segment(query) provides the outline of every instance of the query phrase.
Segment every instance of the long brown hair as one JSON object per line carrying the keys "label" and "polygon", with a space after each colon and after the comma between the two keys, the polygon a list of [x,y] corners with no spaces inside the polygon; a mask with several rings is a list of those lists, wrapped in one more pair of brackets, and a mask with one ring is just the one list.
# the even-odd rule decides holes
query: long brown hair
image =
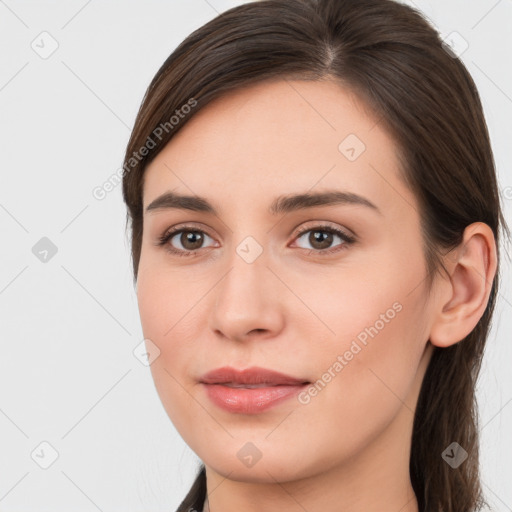
{"label": "long brown hair", "polygon": [[[500,227],[510,236],[501,208],[493,156],[480,98],[473,80],[460,59],[447,49],[435,28],[430,25],[421,12],[392,0],[263,0],[238,6],[223,13],[190,34],[170,55],[153,78],[142,101],[127,148],[124,162],[123,195],[128,209],[127,220],[131,225],[133,273],[136,282],[141,249],[143,224],[142,198],[144,169],[190,118],[211,101],[236,89],[259,81],[276,79],[333,80],[357,95],[393,137],[399,152],[402,177],[417,197],[420,208],[428,283],[432,284],[435,273],[444,270],[440,256],[442,251],[459,245],[466,225],[479,221],[488,224],[493,231],[499,251]],[[475,389],[498,289],[498,271],[495,276],[486,310],[474,330],[463,340],[447,348],[435,347],[419,395],[413,427],[409,475],[421,512],[468,512],[480,510],[486,505],[480,482],[478,416]],[[202,510],[206,492],[205,468],[202,464],[193,486],[177,511]],[[468,452],[469,458],[455,470],[440,455],[454,440]]]}

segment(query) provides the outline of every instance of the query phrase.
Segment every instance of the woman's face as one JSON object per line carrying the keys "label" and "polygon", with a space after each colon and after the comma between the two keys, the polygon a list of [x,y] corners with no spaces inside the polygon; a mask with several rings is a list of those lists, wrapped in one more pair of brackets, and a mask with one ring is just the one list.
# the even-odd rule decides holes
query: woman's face
{"label": "woman's face", "polygon": [[[196,114],[146,168],[143,196],[144,224],[137,290],[143,333],[161,351],[150,367],[163,406],[182,437],[208,467],[235,480],[285,481],[314,475],[365,457],[389,462],[390,457],[408,465],[410,437],[416,400],[432,346],[428,343],[432,307],[427,295],[417,199],[400,179],[395,146],[377,119],[370,116],[358,100],[334,82],[281,81],[257,84],[215,101]],[[250,367],[271,369],[312,384],[292,390],[287,397],[262,407],[257,398],[244,410],[244,398],[259,391],[224,389],[228,409],[212,399],[201,379],[208,371],[227,366],[240,370]],[[192,201],[145,210],[160,196],[169,192],[206,200],[215,212],[193,207]],[[329,193],[344,194],[335,201],[282,199],[296,195]],[[157,243],[172,228],[183,229],[161,245]],[[280,208],[270,211],[278,199]]]}

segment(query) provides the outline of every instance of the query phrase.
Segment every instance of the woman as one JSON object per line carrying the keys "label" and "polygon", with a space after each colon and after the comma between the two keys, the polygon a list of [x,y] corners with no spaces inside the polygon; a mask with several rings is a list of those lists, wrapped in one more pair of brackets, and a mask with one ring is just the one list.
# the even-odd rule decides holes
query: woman
{"label": "woman", "polygon": [[124,160],[123,192],[131,225],[133,267],[143,331],[149,352],[159,353],[150,367],[162,404],[182,437],[204,463],[178,511],[290,510],[325,511],[474,511],[485,505],[478,472],[478,438],[475,387],[498,288],[500,227],[509,234],[500,206],[492,152],[478,92],[467,70],[417,11],[390,0],[267,0],[234,7],[195,31],[171,54],[151,82],[138,114]]}

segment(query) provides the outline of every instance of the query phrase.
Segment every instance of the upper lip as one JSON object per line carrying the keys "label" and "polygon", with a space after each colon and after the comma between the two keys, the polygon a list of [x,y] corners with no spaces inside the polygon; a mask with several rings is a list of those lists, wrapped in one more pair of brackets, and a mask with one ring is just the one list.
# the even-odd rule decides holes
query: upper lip
{"label": "upper lip", "polygon": [[222,367],[213,370],[202,376],[200,382],[207,384],[224,384],[229,383],[254,385],[255,384],[269,384],[270,386],[279,385],[299,385],[309,383],[307,380],[290,376],[283,373],[272,370],[259,367],[253,367],[240,370],[230,367]]}

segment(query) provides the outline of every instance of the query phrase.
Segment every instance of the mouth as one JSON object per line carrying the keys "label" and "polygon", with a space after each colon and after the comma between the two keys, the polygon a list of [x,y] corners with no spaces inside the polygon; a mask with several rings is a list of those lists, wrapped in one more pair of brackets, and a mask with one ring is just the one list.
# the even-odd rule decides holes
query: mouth
{"label": "mouth", "polygon": [[231,413],[248,414],[257,414],[277,405],[297,394],[312,382],[303,379],[297,378],[275,371],[254,367],[241,371],[228,367],[224,367],[207,373],[200,381],[204,388],[209,399],[217,406]]}

